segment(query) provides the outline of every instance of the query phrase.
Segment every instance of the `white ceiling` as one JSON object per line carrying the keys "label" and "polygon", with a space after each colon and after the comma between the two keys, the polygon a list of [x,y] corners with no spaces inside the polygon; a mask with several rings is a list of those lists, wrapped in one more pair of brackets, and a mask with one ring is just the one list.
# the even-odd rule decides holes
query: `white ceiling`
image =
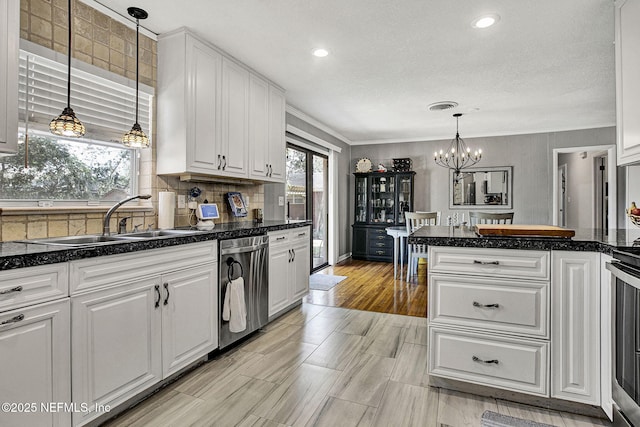
{"label": "white ceiling", "polygon": [[[286,89],[287,103],[328,126],[355,143],[389,141],[448,139],[455,134],[454,112],[466,113],[460,120],[460,134],[464,137],[503,135],[615,126],[615,97],[613,0],[220,0],[97,0],[112,10],[126,15],[126,8],[133,5],[145,9],[150,17],[141,24],[159,35],[184,25]],[[486,13],[498,13],[501,18],[497,24],[485,30],[473,29],[470,22]],[[426,105],[439,101],[456,101],[460,105],[454,110],[429,112]],[[332,53],[326,58],[312,57],[311,49],[324,46]]]}

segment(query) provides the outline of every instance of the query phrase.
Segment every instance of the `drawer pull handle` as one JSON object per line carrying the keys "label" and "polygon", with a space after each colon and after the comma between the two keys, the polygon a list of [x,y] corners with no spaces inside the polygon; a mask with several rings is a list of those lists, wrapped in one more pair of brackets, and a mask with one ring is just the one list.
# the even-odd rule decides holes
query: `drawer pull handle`
{"label": "drawer pull handle", "polygon": [[19,322],[23,320],[25,316],[22,314],[15,316],[14,317],[4,321],[0,322],[0,326]]}
{"label": "drawer pull handle", "polygon": [[282,237],[277,237],[276,240],[277,241],[286,239],[286,236],[280,236]]}
{"label": "drawer pull handle", "polygon": [[490,360],[483,360],[473,355],[472,360],[475,362],[487,364],[494,364],[498,365],[499,363],[500,362],[496,359]]}
{"label": "drawer pull handle", "polygon": [[499,265],[499,261],[486,261],[474,260],[474,264],[487,265]]}
{"label": "drawer pull handle", "polygon": [[0,290],[0,295],[4,295],[16,292],[20,292],[24,289],[23,288],[22,286],[18,286],[13,288],[1,291]]}
{"label": "drawer pull handle", "polygon": [[482,304],[478,302],[474,301],[473,304],[474,307],[487,308],[499,308],[499,304],[498,303],[492,304]]}
{"label": "drawer pull handle", "polygon": [[376,237],[380,240],[382,240],[386,239],[386,236],[378,236]]}
{"label": "drawer pull handle", "polygon": [[384,247],[385,245],[385,243],[377,243],[377,246],[380,247]]}
{"label": "drawer pull handle", "polygon": [[383,251],[377,251],[375,252],[379,255],[383,255],[386,253]]}
{"label": "drawer pull handle", "polygon": [[299,237],[307,235],[306,234],[306,232],[303,232],[298,234]]}

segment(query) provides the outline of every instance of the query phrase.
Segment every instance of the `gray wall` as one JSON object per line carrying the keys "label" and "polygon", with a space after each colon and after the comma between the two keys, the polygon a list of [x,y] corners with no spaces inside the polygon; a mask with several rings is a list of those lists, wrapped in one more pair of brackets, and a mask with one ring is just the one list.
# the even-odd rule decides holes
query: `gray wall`
{"label": "gray wall", "polygon": [[568,228],[593,228],[594,224],[594,196],[593,192],[594,174],[594,152],[588,152],[584,158],[580,151],[572,153],[561,153],[558,157],[558,165],[567,164],[567,178],[566,185],[567,204],[566,211]]}
{"label": "gray wall", "polygon": [[[286,123],[339,147],[343,150],[339,153],[338,170],[338,222],[339,244],[338,256],[346,254],[351,251],[351,225],[352,205],[345,202],[353,198],[352,194],[353,190],[350,183],[351,163],[351,147],[340,140],[291,114],[286,113]],[[285,196],[285,186],[282,184],[264,184],[264,213],[265,219],[283,219],[285,214],[284,207],[277,206],[278,196]],[[309,144],[314,145],[311,141]]]}
{"label": "gray wall", "polygon": [[[542,224],[552,224],[553,149],[570,147],[615,144],[615,127],[594,129],[509,136],[473,138],[463,138],[471,149],[483,149],[483,157],[477,167],[502,166],[513,166],[513,207],[515,223]],[[367,157],[375,164],[382,160],[387,166],[392,158],[410,157],[413,161],[413,168],[416,172],[415,193],[415,210],[441,211],[443,219],[451,214],[448,198],[449,191],[448,170],[434,164],[433,152],[447,148],[450,140],[389,144],[363,145],[352,146],[351,153],[352,164],[362,157]],[[353,206],[353,195],[350,194],[349,206]],[[353,222],[353,212],[350,212],[350,221]],[[468,212],[469,210],[457,209],[457,211]]]}

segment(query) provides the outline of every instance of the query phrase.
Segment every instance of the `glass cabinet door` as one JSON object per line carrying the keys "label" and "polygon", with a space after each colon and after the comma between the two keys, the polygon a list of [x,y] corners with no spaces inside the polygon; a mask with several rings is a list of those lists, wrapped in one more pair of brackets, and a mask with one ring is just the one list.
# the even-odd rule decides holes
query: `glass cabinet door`
{"label": "glass cabinet door", "polygon": [[355,222],[361,222],[363,223],[367,222],[367,203],[368,199],[367,186],[367,176],[356,176],[356,182],[355,189],[356,187],[355,202],[356,206],[355,215]]}
{"label": "glass cabinet door", "polygon": [[381,176],[371,176],[371,187],[370,202],[371,206],[370,213],[370,222],[375,223],[388,223],[392,224],[396,222],[395,205],[395,198],[396,180],[394,176],[386,175]]}
{"label": "glass cabinet door", "polygon": [[412,181],[412,175],[403,175],[401,174],[397,176],[398,180],[398,207],[398,224],[405,224],[405,213],[414,210],[413,194]]}

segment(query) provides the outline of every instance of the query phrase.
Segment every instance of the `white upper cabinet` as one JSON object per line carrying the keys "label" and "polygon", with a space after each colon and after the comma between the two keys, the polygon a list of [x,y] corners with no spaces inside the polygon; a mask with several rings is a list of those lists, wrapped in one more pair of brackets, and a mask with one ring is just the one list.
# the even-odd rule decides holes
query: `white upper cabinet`
{"label": "white upper cabinet", "polygon": [[18,63],[19,41],[20,0],[3,0],[0,4],[0,156],[13,154],[17,153],[18,115]]}
{"label": "white upper cabinet", "polygon": [[158,43],[158,148],[157,168],[159,174],[178,174],[190,173],[283,182],[285,158],[285,104],[283,91],[242,64],[229,57],[214,47],[183,29],[161,36]]}
{"label": "white upper cabinet", "polygon": [[615,38],[616,62],[617,136],[617,162],[618,166],[640,162],[640,53],[638,49],[640,42],[640,0],[616,0],[615,5],[615,21],[616,25]]}
{"label": "white upper cabinet", "polygon": [[248,166],[248,144],[249,90],[249,72],[240,65],[229,59],[223,57],[222,70],[222,135],[219,153],[222,157],[222,175],[242,177],[247,177]]}
{"label": "white upper cabinet", "polygon": [[260,77],[252,74],[250,78],[250,86],[249,90],[250,100],[249,120],[250,172],[251,178],[274,182],[284,182],[285,174],[285,117],[285,100],[283,91]]}

